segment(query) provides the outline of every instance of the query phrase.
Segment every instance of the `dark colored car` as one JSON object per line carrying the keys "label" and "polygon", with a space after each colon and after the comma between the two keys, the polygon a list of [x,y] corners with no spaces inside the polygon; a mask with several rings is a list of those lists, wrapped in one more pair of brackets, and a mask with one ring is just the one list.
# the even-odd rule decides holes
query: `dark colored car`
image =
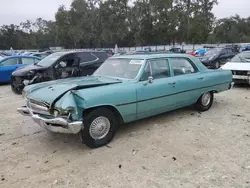
{"label": "dark colored car", "polygon": [[11,87],[13,91],[18,94],[21,94],[24,87],[28,85],[47,81],[73,77],[84,76],[91,75],[108,57],[107,52],[95,52],[97,51],[89,52],[75,52],[69,51],[71,52],[57,52],[50,55],[46,57],[40,61],[34,64],[18,69],[12,73],[11,80]]}
{"label": "dark colored car", "polygon": [[199,58],[204,65],[209,68],[213,68],[216,69],[221,68],[219,67],[227,62],[237,54],[233,49],[234,48],[228,47],[222,48],[216,47],[218,48],[212,48],[209,50],[205,52],[204,56],[202,56]]}
{"label": "dark colored car", "polygon": [[185,52],[187,51],[180,48],[174,47],[168,50],[171,52],[176,53],[187,53]]}

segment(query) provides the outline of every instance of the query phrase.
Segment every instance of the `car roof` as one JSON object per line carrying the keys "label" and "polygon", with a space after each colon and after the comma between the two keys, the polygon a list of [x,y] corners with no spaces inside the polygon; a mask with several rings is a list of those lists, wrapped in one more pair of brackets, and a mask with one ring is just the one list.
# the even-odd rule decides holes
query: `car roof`
{"label": "car roof", "polygon": [[122,55],[110,57],[109,59],[116,59],[120,58],[127,59],[145,59],[162,58],[179,57],[184,57],[189,58],[187,57],[192,57],[192,56],[188,54],[184,54],[170,53],[164,53],[160,54],[142,54],[126,55]]}
{"label": "car roof", "polygon": [[[12,56],[5,56],[4,59],[15,58],[35,58],[39,59],[41,58],[36,56],[22,55],[14,55]],[[2,58],[2,60],[3,60],[3,59]]]}

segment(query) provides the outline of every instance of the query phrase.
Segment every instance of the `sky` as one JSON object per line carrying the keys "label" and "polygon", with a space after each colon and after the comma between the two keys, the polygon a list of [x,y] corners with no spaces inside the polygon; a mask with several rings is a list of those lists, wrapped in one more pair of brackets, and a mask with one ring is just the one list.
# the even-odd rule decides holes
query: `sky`
{"label": "sky", "polygon": [[[15,0],[0,0],[0,25],[7,24],[18,24],[23,21],[28,20],[34,20],[39,17],[48,20],[54,20],[55,14],[59,6],[63,4],[69,7],[72,0]],[[216,17],[219,18],[228,17],[232,15],[238,14],[242,17],[246,17],[250,16],[250,0],[219,0],[219,6],[214,7],[213,11]]]}

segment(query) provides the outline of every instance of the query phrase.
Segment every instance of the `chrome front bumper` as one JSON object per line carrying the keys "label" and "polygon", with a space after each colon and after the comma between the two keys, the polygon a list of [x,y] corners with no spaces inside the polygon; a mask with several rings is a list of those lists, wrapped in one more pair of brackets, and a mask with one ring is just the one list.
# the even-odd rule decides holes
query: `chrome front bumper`
{"label": "chrome front bumper", "polygon": [[238,79],[245,80],[249,80],[250,79],[249,76],[245,75],[233,75],[233,79]]}
{"label": "chrome front bumper", "polygon": [[41,126],[53,132],[62,133],[72,134],[76,134],[80,132],[83,128],[83,124],[82,121],[69,122],[69,121],[63,118],[57,117],[59,118],[54,118],[50,119],[44,118],[38,115],[39,114],[34,114],[31,109],[26,106],[24,106],[16,110],[22,115],[31,117],[34,121],[35,122]]}

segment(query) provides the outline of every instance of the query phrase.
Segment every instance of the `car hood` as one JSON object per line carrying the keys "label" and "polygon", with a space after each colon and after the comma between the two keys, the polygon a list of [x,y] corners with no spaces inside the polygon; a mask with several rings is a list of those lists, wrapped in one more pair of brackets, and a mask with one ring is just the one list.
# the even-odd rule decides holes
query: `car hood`
{"label": "car hood", "polygon": [[34,70],[39,70],[47,68],[45,67],[38,66],[34,64],[33,64],[31,65],[30,65],[22,67],[19,68],[12,73],[12,76],[23,76],[29,72],[29,71]]}
{"label": "car hood", "polygon": [[227,70],[237,70],[246,71],[250,71],[250,63],[246,63],[234,62],[229,62],[227,63],[221,67],[222,69]]}
{"label": "car hood", "polygon": [[123,81],[116,79],[107,77],[93,76],[87,76],[89,77],[85,77],[71,78],[58,80],[41,83],[36,84],[27,86],[25,87],[24,92],[27,99],[31,99],[37,101],[43,102],[48,104],[52,104],[55,100],[59,100],[63,95],[70,91],[75,90],[84,89],[102,86],[111,84],[120,83]]}

